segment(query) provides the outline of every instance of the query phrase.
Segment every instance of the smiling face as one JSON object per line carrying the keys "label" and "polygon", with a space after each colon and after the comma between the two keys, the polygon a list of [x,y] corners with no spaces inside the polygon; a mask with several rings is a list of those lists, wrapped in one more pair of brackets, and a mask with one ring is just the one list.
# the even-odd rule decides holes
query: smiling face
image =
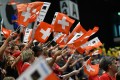
{"label": "smiling face", "polygon": [[15,62],[15,60],[13,56],[8,56],[7,61],[7,65],[10,66]]}

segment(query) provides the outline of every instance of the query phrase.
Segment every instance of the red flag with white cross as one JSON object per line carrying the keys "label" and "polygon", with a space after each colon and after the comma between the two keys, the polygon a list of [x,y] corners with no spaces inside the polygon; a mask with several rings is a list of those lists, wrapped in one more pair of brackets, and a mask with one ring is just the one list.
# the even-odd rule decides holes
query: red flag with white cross
{"label": "red flag with white cross", "polygon": [[73,30],[68,36],[68,41],[67,42],[71,40],[76,34],[77,33],[83,33],[83,34],[87,32],[82,26],[81,27],[80,21],[75,28]]}
{"label": "red flag with white cross", "polygon": [[82,45],[81,46],[82,49],[88,51],[93,50],[91,49],[98,48],[100,46],[102,46],[102,44],[98,37],[95,37],[95,38]]}
{"label": "red flag with white cross", "polygon": [[90,30],[85,33],[87,34],[85,34],[74,42],[77,42],[82,41],[86,39],[88,39],[99,30],[99,27],[95,26],[92,31],[90,28]]}
{"label": "red flag with white cross", "polygon": [[84,64],[84,72],[89,76],[93,76],[98,75],[99,69],[99,64],[92,65],[91,62],[91,58],[87,60]]}
{"label": "red flag with white cross", "polygon": [[88,41],[89,38],[99,30],[99,27],[95,26],[92,31],[91,29],[89,30],[83,35],[76,40],[75,40],[73,44],[74,44],[74,46],[78,48],[81,44],[83,44]]}
{"label": "red flag with white cross", "polygon": [[[28,4],[19,4],[17,5],[17,9],[18,9],[18,22],[20,25],[23,25],[24,27],[27,27],[28,26],[29,22],[32,17],[32,16],[37,16],[39,13],[41,8],[41,9],[44,3],[44,2],[32,2],[32,3],[28,3]],[[34,19],[33,21],[35,21]],[[34,18],[35,19],[35,18]]]}
{"label": "red flag with white cross", "polygon": [[57,32],[59,33],[55,32],[56,33],[53,40],[58,44],[60,44],[64,39],[66,35],[66,34],[61,33]]}
{"label": "red flag with white cross", "polygon": [[66,34],[69,34],[70,29],[73,24],[75,21],[76,20],[72,19],[66,15],[62,13],[56,12],[55,15],[57,16],[53,17],[56,19],[53,19],[52,25],[56,26],[54,27],[54,31],[58,32],[62,32]]}
{"label": "red flag with white cross", "polygon": [[41,22],[36,30],[34,37],[36,40],[43,43],[46,42],[53,30],[53,26],[45,22]]}

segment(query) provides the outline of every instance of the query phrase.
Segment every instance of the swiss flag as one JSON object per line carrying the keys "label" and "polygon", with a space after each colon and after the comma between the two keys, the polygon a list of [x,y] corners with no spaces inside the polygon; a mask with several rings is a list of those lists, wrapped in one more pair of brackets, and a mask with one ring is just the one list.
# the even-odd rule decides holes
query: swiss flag
{"label": "swiss flag", "polygon": [[75,28],[73,30],[68,36],[68,41],[69,41],[74,37],[76,33],[83,33],[83,34],[87,32],[82,26],[81,26],[80,21]]}
{"label": "swiss flag", "polygon": [[10,30],[4,27],[1,27],[1,30],[5,38],[8,38],[12,32],[12,30]]}
{"label": "swiss flag", "polygon": [[[24,26],[27,27],[29,23],[30,22],[31,22],[35,21],[36,17],[39,13],[39,12],[42,7],[44,3],[45,2],[31,2],[33,3],[23,4],[19,4],[17,5],[18,13],[18,22],[19,24]],[[32,19],[34,20],[31,20]]]}
{"label": "swiss flag", "polygon": [[85,39],[89,39],[89,37],[96,33],[99,29],[99,27],[95,26],[92,31],[90,28],[90,30],[85,33],[87,34],[85,34],[81,37],[75,41],[75,42],[79,41],[77,42],[82,41]]}
{"label": "swiss flag", "polygon": [[93,50],[91,49],[98,48],[100,46],[102,46],[102,44],[98,37],[95,37],[95,38],[82,45],[81,46],[82,49],[88,51]]}
{"label": "swiss flag", "polygon": [[66,34],[61,33],[57,32],[59,33],[56,32],[56,33],[53,40],[58,44],[60,44],[64,39],[66,35]]}
{"label": "swiss flag", "polygon": [[62,42],[59,43],[59,45],[64,46],[67,44],[68,35],[64,34],[64,36],[62,38]]}
{"label": "swiss flag", "polygon": [[76,50],[81,54],[84,54],[84,50],[80,47],[79,46]]}
{"label": "swiss flag", "polygon": [[43,43],[46,42],[50,35],[53,30],[53,26],[45,22],[41,22],[36,30],[34,37],[36,40]]}
{"label": "swiss flag", "polygon": [[92,35],[89,33],[92,33],[92,30],[91,29],[89,30],[84,34],[80,37],[74,41],[73,45],[77,48],[81,47],[80,46],[88,41],[88,38],[84,38],[87,36]]}
{"label": "swiss flag", "polygon": [[68,42],[66,43],[69,44],[73,44],[75,40],[76,40],[84,34],[81,32],[80,33],[76,33],[74,37],[73,35],[73,38]]}
{"label": "swiss flag", "polygon": [[54,32],[53,35],[54,39],[53,40],[58,44],[63,47],[67,44],[68,36],[68,35],[61,32]]}
{"label": "swiss flag", "polygon": [[99,27],[95,26],[92,31],[91,29],[89,30],[83,35],[76,40],[74,42],[74,46],[78,48],[79,46],[80,48],[80,45],[85,43],[86,42],[87,42],[90,37],[91,36],[96,33],[99,29]]}
{"label": "swiss flag", "polygon": [[89,76],[94,76],[98,74],[99,70],[99,64],[92,65],[91,62],[91,58],[87,60],[84,64],[84,72]]}
{"label": "swiss flag", "polygon": [[52,22],[52,25],[56,26],[54,27],[54,31],[58,32],[62,32],[66,34],[69,34],[70,29],[73,24],[73,23],[76,21],[70,18],[66,15],[62,13],[56,12],[55,15],[56,13],[55,19],[52,20],[55,22]]}

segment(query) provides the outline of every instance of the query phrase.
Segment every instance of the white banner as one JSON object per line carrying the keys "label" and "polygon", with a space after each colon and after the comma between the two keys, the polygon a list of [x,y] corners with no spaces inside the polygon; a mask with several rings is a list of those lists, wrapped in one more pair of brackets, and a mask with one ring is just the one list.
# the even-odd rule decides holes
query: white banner
{"label": "white banner", "polygon": [[68,0],[66,0],[62,1],[64,0],[60,1],[60,9],[62,13],[67,14],[67,15],[76,19],[79,20],[79,14],[78,5],[77,4],[73,2]]}
{"label": "white banner", "polygon": [[32,34],[32,29],[26,28],[24,37],[23,42],[24,43],[28,43],[31,32]]}
{"label": "white banner", "polygon": [[23,71],[23,75],[22,73],[21,76],[16,80],[45,80],[47,76],[51,74],[52,72],[52,71],[49,66],[48,66],[46,61],[45,61],[43,57],[40,56],[38,59],[36,59],[34,63],[24,72]]}
{"label": "white banner", "polygon": [[44,3],[41,10],[40,11],[39,16],[38,14],[37,21],[39,22],[43,21],[49,8],[51,3],[47,2],[44,2]]}

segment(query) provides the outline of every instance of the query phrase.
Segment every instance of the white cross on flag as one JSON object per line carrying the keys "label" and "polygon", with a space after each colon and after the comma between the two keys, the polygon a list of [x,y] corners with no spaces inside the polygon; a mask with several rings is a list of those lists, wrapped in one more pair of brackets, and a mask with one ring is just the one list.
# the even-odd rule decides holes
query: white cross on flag
{"label": "white cross on flag", "polygon": [[53,26],[47,23],[43,22],[42,21],[36,30],[34,37],[36,40],[43,43],[46,42],[50,35],[53,30]]}
{"label": "white cross on flag", "polygon": [[56,26],[54,27],[54,31],[58,32],[62,32],[66,34],[69,34],[70,29],[73,24],[73,23],[76,21],[70,18],[66,15],[62,13],[56,12],[52,22],[52,25]]}
{"label": "white cross on flag", "polygon": [[64,34],[60,32],[61,33],[58,33],[55,35],[53,40],[58,44],[60,45],[65,43],[62,41],[65,39],[66,35],[67,34]]}
{"label": "white cross on flag", "polygon": [[89,76],[94,76],[98,74],[99,70],[99,64],[92,65],[91,62],[91,58],[87,60],[84,64],[84,72]]}
{"label": "white cross on flag", "polygon": [[[18,13],[18,22],[19,24],[25,26],[23,27],[27,27],[30,22],[34,22],[36,20],[37,16],[40,12],[42,9],[43,11],[43,5],[47,3],[44,2],[36,1],[37,2],[33,2],[25,4],[19,4],[17,5]],[[48,10],[49,6],[44,6],[44,8]],[[46,12],[47,14],[47,11]],[[45,16],[45,15],[44,14],[44,16]]]}
{"label": "white cross on flag", "polygon": [[56,42],[58,39],[59,38],[63,35],[64,35],[64,34],[60,32],[61,33],[56,33],[53,40]]}

